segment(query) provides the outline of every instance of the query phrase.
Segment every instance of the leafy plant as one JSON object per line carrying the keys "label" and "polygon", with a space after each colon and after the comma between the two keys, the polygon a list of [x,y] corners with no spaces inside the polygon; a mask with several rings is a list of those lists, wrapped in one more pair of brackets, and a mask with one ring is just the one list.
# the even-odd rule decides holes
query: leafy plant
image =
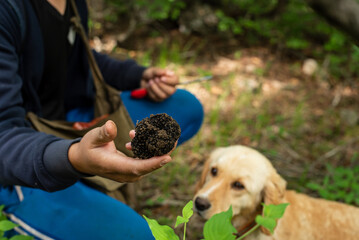
{"label": "leafy plant", "polygon": [[1,205],[0,208],[0,240],[30,240],[34,238],[30,236],[21,235],[17,235],[13,236],[10,238],[5,237],[5,234],[6,232],[11,230],[18,226],[18,225],[8,220],[6,216],[3,213],[4,205]]}
{"label": "leafy plant", "polygon": [[352,168],[338,167],[334,167],[328,164],[327,166],[328,174],[323,180],[322,183],[308,182],[307,187],[313,190],[318,192],[321,197],[326,199],[345,202],[345,203],[359,205],[359,165]]}
{"label": "leafy plant", "polygon": [[237,231],[236,230],[231,223],[232,217],[232,207],[230,207],[227,211],[213,215],[205,224],[203,230],[204,240],[215,240],[219,239],[228,240],[236,239],[235,235]]}
{"label": "leafy plant", "polygon": [[[175,233],[173,229],[168,226],[164,225],[160,225],[156,220],[150,219],[145,216],[144,217],[149,225],[150,229],[151,229],[152,233],[156,240],[179,240],[179,238]],[[184,233],[183,240],[185,240],[186,232],[186,225],[190,218],[193,214],[193,209],[192,211],[193,205],[193,201],[189,201],[185,206],[182,211],[182,216],[178,216],[177,219],[176,223],[175,228],[179,226],[180,224],[184,223]]]}
{"label": "leafy plant", "polygon": [[[232,218],[232,206],[226,211],[214,215],[205,223],[203,231],[204,239],[202,240],[241,240],[253,232],[261,226],[268,229],[272,234],[277,223],[277,220],[282,217],[288,204],[287,202],[283,204],[275,205],[267,205],[263,204],[263,216],[259,215],[255,218],[256,225],[247,232],[241,236],[237,236],[237,230],[233,226],[231,222]],[[150,219],[144,216],[156,240],[179,240],[179,237],[175,233],[173,229],[168,226],[158,224],[157,220]],[[177,217],[175,228],[184,222],[184,233],[183,240],[185,240],[186,232],[186,225],[193,214],[193,202],[189,201],[182,210],[182,216]]]}
{"label": "leafy plant", "polygon": [[290,204],[285,203],[284,204],[274,205],[267,205],[263,204],[263,216],[259,215],[255,218],[256,225],[252,227],[249,231],[242,235],[237,238],[236,236],[237,230],[231,225],[232,213],[232,208],[226,211],[215,215],[205,223],[204,230],[204,234],[205,240],[219,240],[217,239],[230,240],[235,239],[240,240],[244,238],[252,233],[261,226],[267,229],[272,233],[273,233],[277,223],[277,220],[281,218],[283,215],[287,206]]}
{"label": "leafy plant", "polygon": [[186,229],[186,225],[193,214],[193,203],[194,202],[190,201],[185,206],[182,211],[182,215],[184,216],[178,216],[177,219],[175,227],[176,227],[181,224],[184,223],[184,235],[183,239],[185,240]]}

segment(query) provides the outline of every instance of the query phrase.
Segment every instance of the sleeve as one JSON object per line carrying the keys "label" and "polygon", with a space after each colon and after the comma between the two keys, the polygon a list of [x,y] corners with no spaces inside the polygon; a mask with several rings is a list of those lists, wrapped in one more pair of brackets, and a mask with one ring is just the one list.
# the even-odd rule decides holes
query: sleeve
{"label": "sleeve", "polygon": [[122,91],[127,90],[135,89],[140,87],[140,81],[142,77],[143,73],[146,68],[137,64],[134,60],[130,59],[122,61],[114,59],[105,54],[99,53],[93,50],[94,55],[97,62],[105,80],[108,84]]}
{"label": "sleeve", "polygon": [[25,120],[26,112],[23,106],[21,91],[23,81],[19,74],[19,57],[18,53],[21,45],[21,35],[19,25],[19,19],[14,10],[7,1],[0,1],[0,185],[19,185],[39,188],[49,191],[56,191],[67,187],[73,184],[83,176],[73,168],[68,159],[67,152],[72,143],[79,140],[64,140],[48,134],[37,132],[31,128],[30,123]]}

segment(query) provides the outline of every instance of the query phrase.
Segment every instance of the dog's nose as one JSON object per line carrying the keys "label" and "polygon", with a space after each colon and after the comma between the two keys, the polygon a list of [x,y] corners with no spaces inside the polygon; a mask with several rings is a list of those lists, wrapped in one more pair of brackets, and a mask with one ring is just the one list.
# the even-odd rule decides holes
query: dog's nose
{"label": "dog's nose", "polygon": [[195,206],[197,210],[202,211],[209,209],[211,206],[210,202],[206,199],[205,198],[197,197],[195,200]]}

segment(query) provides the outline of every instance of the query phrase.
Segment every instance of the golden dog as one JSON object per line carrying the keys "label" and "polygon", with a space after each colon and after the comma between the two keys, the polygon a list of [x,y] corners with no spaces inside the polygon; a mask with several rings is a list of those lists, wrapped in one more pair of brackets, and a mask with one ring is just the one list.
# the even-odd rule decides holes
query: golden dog
{"label": "golden dog", "polygon": [[253,225],[255,216],[262,213],[262,203],[270,204],[290,203],[283,216],[279,221],[272,236],[265,228],[258,229],[245,239],[267,240],[271,239],[280,240],[359,240],[359,208],[336,202],[311,197],[292,191],[286,190],[286,182],[276,171],[268,159],[255,150],[244,146],[231,146],[215,150],[205,164],[200,181],[197,186],[197,192],[194,198],[194,210],[203,218],[208,219],[215,214],[227,210],[232,206],[233,214],[232,222],[239,232],[245,233]]}

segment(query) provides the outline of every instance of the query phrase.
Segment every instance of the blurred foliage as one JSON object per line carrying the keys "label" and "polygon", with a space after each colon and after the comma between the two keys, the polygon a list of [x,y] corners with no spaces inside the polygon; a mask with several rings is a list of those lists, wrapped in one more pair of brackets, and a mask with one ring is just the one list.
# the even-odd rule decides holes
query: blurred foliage
{"label": "blurred foliage", "polygon": [[[359,76],[359,69],[357,65],[359,61],[359,50],[348,36],[328,24],[324,19],[319,16],[302,0],[230,0],[210,1],[162,0],[137,0],[133,1],[117,0],[106,0],[107,5],[113,10],[104,17],[108,21],[117,21],[121,18],[128,18],[132,15],[137,16],[138,25],[145,25],[157,21],[179,22],[182,14],[196,4],[201,6],[210,5],[217,18],[217,30],[216,34],[239,39],[244,44],[248,46],[259,45],[268,45],[274,49],[294,57],[302,59],[311,57],[319,60],[333,77],[342,81]],[[197,14],[192,14],[194,22]]]}
{"label": "blurred foliage", "polygon": [[309,182],[307,185],[308,188],[318,192],[320,197],[331,200],[338,201],[359,206],[359,175],[358,177],[359,170],[359,166],[348,168],[340,166],[341,167],[334,167],[329,164],[327,166],[328,173],[320,184],[313,182]]}
{"label": "blurred foliage", "polygon": [[161,20],[168,19],[172,19],[174,20],[179,18],[182,9],[184,9],[186,5],[184,1],[180,0],[137,0],[133,1],[117,0],[106,0],[107,4],[114,9],[114,14],[110,14],[106,15],[106,19],[110,21],[118,21],[118,16],[130,14],[138,14],[139,11],[143,12],[143,19]]}

